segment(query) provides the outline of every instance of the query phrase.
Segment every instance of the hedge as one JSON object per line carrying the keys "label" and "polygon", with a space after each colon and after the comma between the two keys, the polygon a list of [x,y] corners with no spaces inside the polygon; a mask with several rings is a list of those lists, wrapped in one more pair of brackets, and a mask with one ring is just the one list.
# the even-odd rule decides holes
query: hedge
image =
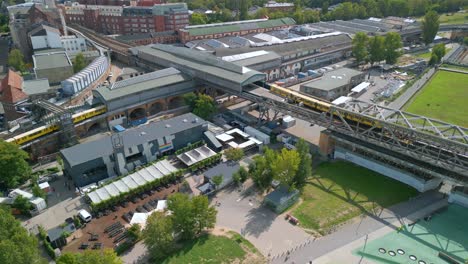
{"label": "hedge", "polygon": [[191,150],[197,148],[206,144],[204,140],[200,140],[202,141],[198,141],[185,147],[180,149],[175,152],[175,155],[178,155]]}

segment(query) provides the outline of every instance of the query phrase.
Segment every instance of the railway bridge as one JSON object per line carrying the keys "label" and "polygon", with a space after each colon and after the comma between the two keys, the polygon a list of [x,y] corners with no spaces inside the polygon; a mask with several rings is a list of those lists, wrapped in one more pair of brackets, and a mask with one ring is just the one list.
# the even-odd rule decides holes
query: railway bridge
{"label": "railway bridge", "polygon": [[[201,87],[207,87],[244,98],[258,104],[262,112],[271,110],[291,115],[310,122],[327,128],[329,148],[325,149],[326,152],[333,152],[333,146],[337,145],[401,168],[415,173],[424,177],[432,177],[445,178],[464,185],[468,182],[468,129],[429,118],[355,100],[349,102],[343,107],[333,106],[326,102],[314,99],[316,104],[321,105],[320,109],[309,109],[299,105],[285,102],[284,98],[259,94],[258,90],[268,93],[261,84],[265,79],[265,74],[219,59],[210,55],[184,48],[155,44],[157,45],[135,47],[129,49],[131,54],[130,64],[153,69],[173,68],[180,72],[181,82],[187,81],[192,83],[182,92],[186,92]],[[137,91],[133,96],[142,97],[141,91]],[[175,80],[170,77],[167,81],[171,84]],[[103,118],[106,114],[94,118]]]}

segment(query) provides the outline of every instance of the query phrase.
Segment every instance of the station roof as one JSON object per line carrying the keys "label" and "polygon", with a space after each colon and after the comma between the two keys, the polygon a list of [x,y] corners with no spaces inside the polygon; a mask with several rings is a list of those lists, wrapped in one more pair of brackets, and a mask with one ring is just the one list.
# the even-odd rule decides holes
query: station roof
{"label": "station roof", "polygon": [[243,21],[244,22],[231,22],[211,24],[200,26],[189,26],[180,30],[187,32],[192,36],[207,35],[223,33],[232,32],[236,32],[244,30],[257,29],[278,27],[285,26],[291,26],[296,24],[295,20],[287,17],[285,18],[275,19],[269,20],[263,19]]}
{"label": "station roof", "polygon": [[276,53],[272,51],[258,50],[260,51],[256,51],[239,54],[227,56],[222,57],[223,60],[236,63],[237,64],[243,66],[247,66],[259,64],[269,62],[274,60],[281,59],[281,56]]}
{"label": "station roof", "polygon": [[319,78],[318,80],[314,80],[301,85],[301,87],[304,87],[316,89],[329,91],[342,86],[348,84],[351,78],[358,75],[362,74],[362,72],[348,68],[341,68],[336,70],[335,70],[324,73],[323,77]]}
{"label": "station roof", "polygon": [[265,79],[265,74],[236,64],[224,61],[223,60],[212,55],[181,47],[176,47],[168,45],[154,44],[155,45],[142,46],[130,49],[135,53],[136,52],[140,58],[148,60],[159,60],[152,62],[162,66],[169,67],[175,65],[178,69],[192,73],[197,78],[213,82],[212,76],[228,81],[236,85],[241,86],[257,81]]}
{"label": "station roof", "polygon": [[177,84],[177,83],[191,81],[192,78],[182,73],[178,70],[174,68],[165,69],[141,75],[113,83],[110,87],[102,86],[96,89],[96,92],[100,94],[105,101],[109,101],[124,97],[133,94],[137,94],[141,92],[165,86]]}

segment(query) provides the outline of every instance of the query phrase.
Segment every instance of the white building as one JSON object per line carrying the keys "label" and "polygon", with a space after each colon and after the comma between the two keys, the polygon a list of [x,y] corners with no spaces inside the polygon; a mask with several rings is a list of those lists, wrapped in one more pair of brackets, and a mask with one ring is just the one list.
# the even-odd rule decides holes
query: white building
{"label": "white building", "polygon": [[64,93],[68,95],[73,95],[86,88],[101,77],[107,70],[109,66],[109,62],[106,56],[100,56],[94,60],[94,61],[81,71],[77,73],[71,77],[61,82],[62,88]]}
{"label": "white building", "polygon": [[62,46],[69,55],[70,56],[72,56],[78,53],[87,51],[87,48],[85,39],[77,36],[72,35],[70,36],[63,36],[59,39],[61,39]]}
{"label": "white building", "polygon": [[40,25],[29,32],[28,35],[30,39],[33,50],[43,49],[47,49],[62,48],[62,44],[59,30],[55,28],[45,25]]}

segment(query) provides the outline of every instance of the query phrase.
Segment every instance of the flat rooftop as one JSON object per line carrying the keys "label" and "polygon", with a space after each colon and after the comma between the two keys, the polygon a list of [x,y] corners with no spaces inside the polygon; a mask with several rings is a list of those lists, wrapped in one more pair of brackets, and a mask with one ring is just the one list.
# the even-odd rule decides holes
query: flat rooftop
{"label": "flat rooftop", "polygon": [[310,88],[324,90],[329,91],[327,90],[332,90],[338,87],[348,84],[351,78],[358,75],[362,74],[362,72],[348,68],[340,68],[335,70],[327,72],[320,78],[311,81],[301,85],[301,87],[305,87]]}
{"label": "flat rooftop", "polygon": [[34,65],[35,65],[35,69],[39,70],[48,69],[52,69],[65,67],[72,66],[72,64],[66,52],[52,52],[50,53],[42,53],[33,55]]}

